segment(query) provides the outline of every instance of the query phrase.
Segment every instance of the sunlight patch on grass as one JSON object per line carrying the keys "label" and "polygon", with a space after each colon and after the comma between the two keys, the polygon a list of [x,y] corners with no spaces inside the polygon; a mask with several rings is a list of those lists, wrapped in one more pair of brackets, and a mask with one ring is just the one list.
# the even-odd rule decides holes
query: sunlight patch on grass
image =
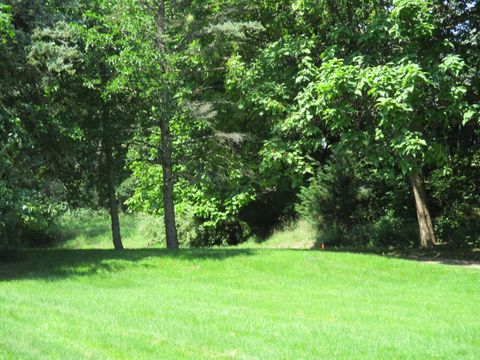
{"label": "sunlight patch on grass", "polygon": [[315,246],[316,236],[315,228],[307,222],[303,220],[289,222],[274,230],[272,234],[267,239],[261,239],[254,237],[250,239],[245,243],[237,246],[241,248],[255,248],[278,249],[311,249]]}
{"label": "sunlight patch on grass", "polygon": [[[59,241],[56,245],[57,248],[72,249],[113,249],[111,230],[110,217],[106,211],[79,210],[75,210],[63,216],[59,222]],[[120,213],[120,219],[122,240],[126,248],[133,249],[151,247],[152,241],[145,232],[145,226],[151,226],[149,216],[140,214],[136,215]]]}

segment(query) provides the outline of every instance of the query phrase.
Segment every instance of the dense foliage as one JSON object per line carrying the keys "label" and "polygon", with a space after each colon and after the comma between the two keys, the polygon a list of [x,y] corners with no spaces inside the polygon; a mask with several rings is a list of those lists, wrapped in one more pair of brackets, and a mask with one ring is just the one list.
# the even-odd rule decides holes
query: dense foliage
{"label": "dense foliage", "polygon": [[[54,239],[54,219],[64,208],[109,208],[115,248],[122,249],[118,211],[143,212],[166,220],[157,224],[169,247],[238,244],[253,235],[265,236],[279,221],[299,215],[315,223],[320,241],[339,245],[418,246],[446,245],[474,247],[480,246],[480,43],[480,3],[475,0],[356,0],[352,1],[266,0],[54,0],[3,0],[0,7],[0,248],[44,244]],[[177,240],[177,222],[182,229]]]}

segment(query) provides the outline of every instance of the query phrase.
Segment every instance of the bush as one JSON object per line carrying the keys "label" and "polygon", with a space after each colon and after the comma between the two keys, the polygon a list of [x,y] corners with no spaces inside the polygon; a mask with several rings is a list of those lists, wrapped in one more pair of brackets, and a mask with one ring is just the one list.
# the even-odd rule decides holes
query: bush
{"label": "bush", "polygon": [[405,248],[415,247],[417,237],[418,239],[417,226],[415,222],[404,220],[390,214],[386,215],[373,222],[367,222],[363,224],[355,224],[350,227],[335,225],[330,226],[317,231],[317,243],[323,243],[335,246],[342,245],[363,247],[364,246],[384,248],[386,247]]}
{"label": "bush", "polygon": [[436,219],[435,225],[438,237],[445,243],[454,248],[469,248],[473,249],[480,248],[480,208],[467,208],[462,204],[457,206],[449,206],[449,212],[443,214]]}
{"label": "bush", "polygon": [[0,190],[0,232],[0,249],[11,249],[25,246],[32,247],[49,245],[53,243],[55,236],[55,219],[65,208],[64,204],[53,204],[43,197],[33,192],[22,191],[12,192],[5,187]]}
{"label": "bush", "polygon": [[360,188],[355,176],[351,171],[347,160],[341,159],[334,162],[329,162],[318,172],[317,176],[313,179],[308,187],[301,189],[299,196],[300,203],[295,207],[299,215],[306,219],[316,226],[321,230],[326,227],[330,228],[333,233],[343,232],[342,228],[348,228],[353,224],[355,211],[358,203],[357,198],[357,194]]}
{"label": "bush", "polygon": [[136,179],[133,177],[129,177],[123,181],[117,188],[117,195],[120,206],[123,211],[128,211],[129,209],[127,204],[129,199],[133,196],[135,189],[136,183]]}
{"label": "bush", "polygon": [[355,240],[361,236],[352,237],[347,234],[352,231],[354,226],[359,220],[356,212],[361,202],[362,198],[367,192],[364,188],[360,186],[359,180],[351,170],[352,168],[350,161],[344,158],[339,158],[334,161],[327,163],[317,174],[308,187],[302,188],[299,194],[300,201],[296,207],[298,214],[309,222],[316,228],[320,242],[328,243],[334,245],[350,245],[358,241],[363,242],[363,240]]}
{"label": "bush", "polygon": [[215,226],[207,226],[202,222],[197,222],[197,236],[192,244],[193,247],[204,247],[220,245],[220,246],[237,245],[245,241],[251,234],[251,230],[247,223],[234,218],[227,220],[218,222]]}
{"label": "bush", "polygon": [[461,156],[453,156],[449,165],[449,171],[444,171],[444,169],[440,169],[432,173],[430,184],[430,191],[433,195],[433,204],[437,209],[438,216],[435,220],[435,225],[438,237],[442,242],[451,247],[456,248],[471,248],[475,249],[480,247],[480,192],[478,188],[478,175],[480,172],[480,149],[475,152]]}
{"label": "bush", "polygon": [[361,166],[351,158],[337,157],[322,168],[311,182],[309,186],[302,189],[299,194],[299,202],[296,209],[300,216],[305,219],[316,228],[318,242],[334,245],[363,246],[373,246],[384,247],[388,246],[403,247],[410,247],[417,241],[417,228],[415,219],[405,218],[392,209],[397,208],[403,209],[407,206],[398,206],[405,200],[396,193],[405,194],[402,184],[394,185],[387,183],[387,179],[380,178],[375,171],[369,171],[365,163]]}

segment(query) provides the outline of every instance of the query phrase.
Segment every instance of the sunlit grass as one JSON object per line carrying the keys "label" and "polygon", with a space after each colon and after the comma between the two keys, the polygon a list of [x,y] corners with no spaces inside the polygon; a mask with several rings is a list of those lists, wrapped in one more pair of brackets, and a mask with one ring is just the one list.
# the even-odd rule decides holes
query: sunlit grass
{"label": "sunlit grass", "polygon": [[[56,245],[57,248],[74,249],[112,249],[113,245],[112,243],[110,219],[107,211],[77,210],[65,214],[59,221],[59,241]],[[120,219],[122,240],[125,247],[130,249],[152,247],[153,240],[145,232],[147,226],[152,226],[158,224],[153,224],[149,216],[140,214],[135,215],[120,213]]]}
{"label": "sunlit grass", "polygon": [[265,239],[261,239],[254,237],[245,243],[240,245],[239,248],[258,248],[281,249],[312,249],[315,245],[316,237],[316,233],[312,225],[302,219],[298,221],[291,221],[274,230],[271,235]]}
{"label": "sunlit grass", "polygon": [[[302,250],[256,249],[251,248],[182,250],[176,253],[158,249],[142,249],[117,252],[100,248],[110,246],[108,220],[103,230],[93,231],[100,224],[92,219],[91,223],[84,219],[84,229],[64,244],[65,249],[23,251],[19,262],[0,265],[0,359],[321,359],[427,359],[434,358],[457,359],[477,359],[480,346],[480,270],[386,258],[377,256]],[[124,223],[124,239],[130,246],[143,244],[135,219],[126,217]],[[298,226],[287,231],[288,235],[278,232],[266,243],[285,244],[289,236],[302,236],[311,232]],[[75,245],[85,249],[72,249]]]}
{"label": "sunlit grass", "polygon": [[417,263],[373,256],[290,250],[215,250],[184,250],[177,254],[161,250],[132,250],[122,253],[106,250],[54,250],[26,252],[23,262],[1,266],[0,299],[0,358],[58,358],[110,358],[215,359],[220,358],[263,359],[372,358],[476,358],[480,344],[480,274],[478,270]]}

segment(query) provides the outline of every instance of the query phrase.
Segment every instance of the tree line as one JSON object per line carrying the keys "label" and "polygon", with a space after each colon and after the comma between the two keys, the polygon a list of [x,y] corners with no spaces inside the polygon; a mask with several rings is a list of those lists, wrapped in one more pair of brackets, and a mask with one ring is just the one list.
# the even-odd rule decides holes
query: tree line
{"label": "tree line", "polygon": [[[164,217],[167,248],[237,244],[252,236],[265,236],[280,220],[300,216],[316,225],[319,241],[339,245],[363,245],[408,247],[457,246],[473,248],[480,244],[480,81],[480,6],[477,0],[338,0],[201,0],[19,0],[3,0],[0,9],[0,248],[46,244],[54,239],[53,222],[67,207],[109,208],[114,248],[123,249],[118,211],[142,212]],[[195,236],[186,244],[176,225],[187,220],[195,229]]]}

